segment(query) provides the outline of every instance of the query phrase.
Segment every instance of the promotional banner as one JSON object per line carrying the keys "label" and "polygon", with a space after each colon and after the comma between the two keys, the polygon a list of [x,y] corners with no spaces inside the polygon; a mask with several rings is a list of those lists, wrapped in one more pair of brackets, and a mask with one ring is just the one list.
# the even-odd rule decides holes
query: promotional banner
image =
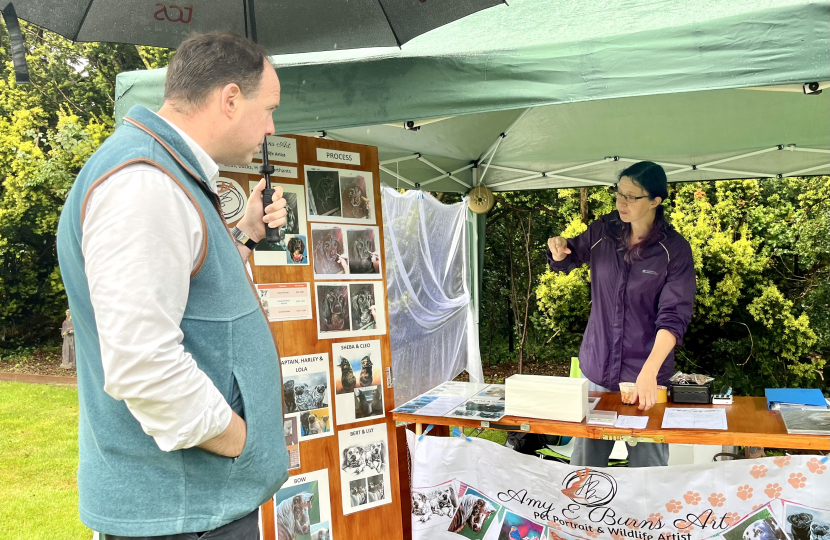
{"label": "promotional banner", "polygon": [[413,539],[432,539],[527,540],[702,540],[716,536],[731,540],[813,540],[830,529],[825,519],[830,513],[830,466],[819,456],[792,456],[654,468],[583,468],[523,455],[487,440],[423,436],[419,440],[408,430],[411,464]]}

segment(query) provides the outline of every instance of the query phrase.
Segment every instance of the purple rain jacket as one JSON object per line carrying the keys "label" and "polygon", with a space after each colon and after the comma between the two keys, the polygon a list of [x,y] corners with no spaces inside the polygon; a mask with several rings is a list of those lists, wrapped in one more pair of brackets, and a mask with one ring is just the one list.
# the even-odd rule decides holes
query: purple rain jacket
{"label": "purple rain jacket", "polygon": [[[630,264],[624,260],[621,223],[618,212],[614,211],[592,222],[584,233],[566,242],[572,253],[559,263],[553,260],[551,253],[547,248],[548,264],[552,270],[569,272],[585,263],[589,263],[591,278],[591,311],[579,353],[580,366],[584,376],[594,383],[615,391],[619,391],[619,382],[635,382],[653,347],[657,331],[664,328],[672,333],[680,344],[691,318],[696,287],[695,271],[689,242],[661,219],[655,221],[655,226],[661,226],[663,234],[641,250],[642,259],[632,255]],[[658,384],[667,385],[674,371],[674,351],[671,351],[661,367],[657,377]]]}

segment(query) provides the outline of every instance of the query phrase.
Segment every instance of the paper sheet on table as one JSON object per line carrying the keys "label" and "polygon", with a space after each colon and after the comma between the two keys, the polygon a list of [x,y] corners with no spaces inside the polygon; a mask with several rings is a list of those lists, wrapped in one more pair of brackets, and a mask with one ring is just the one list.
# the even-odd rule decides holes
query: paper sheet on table
{"label": "paper sheet on table", "polygon": [[666,408],[664,414],[661,428],[701,429],[724,430],[728,429],[725,409],[676,408]]}
{"label": "paper sheet on table", "polygon": [[648,416],[633,416],[619,415],[615,423],[616,428],[645,429],[647,426],[649,418]]}

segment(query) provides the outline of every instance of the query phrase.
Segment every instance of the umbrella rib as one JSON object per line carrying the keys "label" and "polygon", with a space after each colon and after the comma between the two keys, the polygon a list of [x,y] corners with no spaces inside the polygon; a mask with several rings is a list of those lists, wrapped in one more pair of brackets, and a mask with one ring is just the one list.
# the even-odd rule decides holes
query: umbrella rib
{"label": "umbrella rib", "polygon": [[90,0],[87,6],[83,16],[80,21],[80,23],[73,38],[71,38],[72,41],[76,41],[80,34],[82,28],[83,28],[85,21],[92,6],[95,2],[95,0]]}
{"label": "umbrella rib", "polygon": [[402,44],[392,23],[388,16],[381,0],[378,0],[378,4],[380,7],[386,19],[390,29],[392,32],[397,44],[400,49]]}

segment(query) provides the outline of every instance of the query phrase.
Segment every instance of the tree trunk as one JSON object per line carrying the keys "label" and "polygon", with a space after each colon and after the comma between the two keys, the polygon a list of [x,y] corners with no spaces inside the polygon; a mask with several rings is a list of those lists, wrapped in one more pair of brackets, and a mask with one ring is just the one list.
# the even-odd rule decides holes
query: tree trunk
{"label": "tree trunk", "polygon": [[513,333],[514,329],[514,318],[510,298],[508,295],[507,300],[508,328],[509,327],[508,335],[509,353],[514,353],[514,337]]}
{"label": "tree trunk", "polygon": [[580,213],[582,222],[587,225],[589,220],[588,215],[589,210],[588,199],[588,189],[584,187],[579,189],[580,209]]}
{"label": "tree trunk", "polygon": [[489,325],[488,340],[487,365],[489,368],[491,364],[491,356],[493,336],[494,319],[495,313],[495,309],[496,303],[492,301],[491,305]]}

